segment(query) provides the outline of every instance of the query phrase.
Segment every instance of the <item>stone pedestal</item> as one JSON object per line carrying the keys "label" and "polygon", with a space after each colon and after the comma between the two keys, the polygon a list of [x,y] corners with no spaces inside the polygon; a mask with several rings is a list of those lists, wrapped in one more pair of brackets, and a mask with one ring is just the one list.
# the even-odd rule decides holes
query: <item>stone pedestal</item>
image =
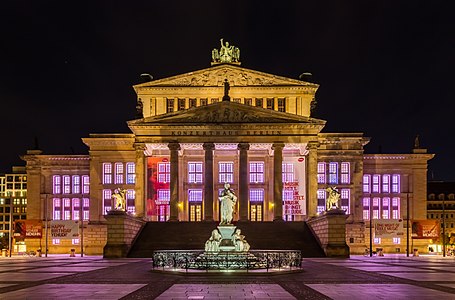
{"label": "stone pedestal", "polygon": [[307,223],[317,238],[327,257],[350,257],[350,251],[349,247],[346,243],[346,222],[347,216],[343,210],[339,209],[333,209],[324,213],[323,215],[310,219]]}
{"label": "stone pedestal", "polygon": [[236,227],[237,226],[231,225],[221,225],[217,227],[222,237],[221,243],[220,243],[219,247],[220,251],[233,251],[235,250],[235,246],[232,240],[232,236],[235,231]]}
{"label": "stone pedestal", "polygon": [[108,258],[117,258],[126,257],[136,236],[145,224],[145,221],[131,216],[126,213],[127,212],[111,210],[105,217],[107,221],[107,242],[103,250],[103,257]]}

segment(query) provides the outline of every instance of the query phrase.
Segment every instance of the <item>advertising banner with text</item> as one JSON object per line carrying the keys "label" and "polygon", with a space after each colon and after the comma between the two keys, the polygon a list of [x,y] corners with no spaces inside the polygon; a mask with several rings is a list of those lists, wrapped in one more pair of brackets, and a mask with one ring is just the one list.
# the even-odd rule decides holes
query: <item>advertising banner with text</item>
{"label": "advertising banner with text", "polygon": [[400,237],[404,236],[404,233],[403,220],[399,219],[382,219],[378,220],[374,220],[374,236],[378,238],[389,238]]}
{"label": "advertising banner with text", "polygon": [[436,239],[440,237],[440,224],[439,220],[413,220],[412,223],[412,235],[411,235],[413,239]]}
{"label": "advertising banner with text", "polygon": [[[306,215],[306,204],[305,198],[306,192],[305,161],[305,157],[296,157],[286,158],[283,162],[283,166],[287,170],[283,170],[285,174],[290,172],[292,168],[293,172],[293,180],[283,182],[283,187],[284,191],[283,196],[283,214],[286,215]],[[285,192],[292,192],[292,197],[286,197]]]}
{"label": "advertising banner with text", "polygon": [[79,238],[79,226],[77,221],[69,220],[55,220],[50,222],[50,229],[51,237],[55,239],[74,239]]}

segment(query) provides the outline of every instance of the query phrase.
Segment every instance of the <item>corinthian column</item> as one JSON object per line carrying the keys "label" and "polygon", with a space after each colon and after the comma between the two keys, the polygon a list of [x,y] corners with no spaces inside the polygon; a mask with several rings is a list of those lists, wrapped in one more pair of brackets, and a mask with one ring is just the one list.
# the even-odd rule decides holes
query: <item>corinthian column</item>
{"label": "corinthian column", "polygon": [[146,208],[145,202],[146,200],[146,184],[145,180],[146,176],[145,177],[146,167],[146,157],[144,153],[145,147],[146,146],[142,143],[135,144],[136,158],[136,167],[135,169],[136,173],[135,194],[136,198],[135,199],[135,203],[136,215],[142,217],[146,217],[145,207]]}
{"label": "corinthian column", "polygon": [[318,187],[317,178],[317,156],[318,142],[308,142],[307,149],[309,150],[308,157],[308,186],[307,209],[307,217],[316,216],[317,212],[317,191]]}
{"label": "corinthian column", "polygon": [[204,221],[213,221],[213,151],[215,147],[214,143],[204,143],[203,148],[205,152],[204,189]]}
{"label": "corinthian column", "polygon": [[273,194],[274,198],[274,221],[283,221],[282,206],[282,192],[283,188],[282,175],[282,160],[283,156],[282,152],[284,147],[284,143],[280,142],[272,144],[272,148],[274,151],[274,158],[273,162],[274,168],[274,176],[273,180],[274,192]]}
{"label": "corinthian column", "polygon": [[180,144],[176,142],[168,143],[168,147],[170,150],[170,217],[169,221],[178,221],[178,211],[179,189],[179,183],[178,160],[178,152],[180,149]]}
{"label": "corinthian column", "polygon": [[249,183],[248,176],[248,155],[247,151],[249,150],[249,143],[238,143],[239,157],[239,221],[248,221],[248,181]]}

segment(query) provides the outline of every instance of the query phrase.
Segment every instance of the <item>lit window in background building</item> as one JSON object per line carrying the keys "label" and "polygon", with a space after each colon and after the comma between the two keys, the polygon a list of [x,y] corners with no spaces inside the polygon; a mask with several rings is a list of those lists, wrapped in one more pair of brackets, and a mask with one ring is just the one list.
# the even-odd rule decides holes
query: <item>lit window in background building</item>
{"label": "lit window in background building", "polygon": [[126,163],[126,183],[129,184],[135,184],[136,174],[135,167],[135,163],[133,163],[129,162],[131,163]]}

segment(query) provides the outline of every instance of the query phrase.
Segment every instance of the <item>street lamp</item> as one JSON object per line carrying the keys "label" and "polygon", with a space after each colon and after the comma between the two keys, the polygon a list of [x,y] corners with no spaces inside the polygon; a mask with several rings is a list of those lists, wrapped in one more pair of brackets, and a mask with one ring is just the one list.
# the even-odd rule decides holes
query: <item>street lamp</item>
{"label": "street lamp", "polygon": [[445,195],[443,199],[442,216],[442,239],[443,253],[443,257],[447,256],[446,255],[446,251],[445,234]]}

